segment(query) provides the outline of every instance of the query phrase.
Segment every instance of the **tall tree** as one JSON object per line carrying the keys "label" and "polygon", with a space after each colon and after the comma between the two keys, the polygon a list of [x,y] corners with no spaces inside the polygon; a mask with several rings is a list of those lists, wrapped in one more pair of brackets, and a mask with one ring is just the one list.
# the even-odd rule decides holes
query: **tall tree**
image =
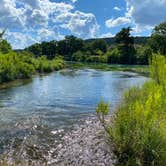
{"label": "tall tree", "polygon": [[27,50],[31,52],[32,53],[37,57],[42,55],[42,49],[40,44],[39,43],[35,43],[37,44],[34,44],[27,48]]}
{"label": "tall tree", "polygon": [[120,53],[120,63],[125,64],[134,64],[135,62],[135,54],[136,52],[134,46],[134,37],[131,36],[130,31],[131,33],[131,28],[129,27],[127,28],[122,28],[122,30],[118,33],[116,34],[115,38],[116,42],[118,45],[118,49]]}
{"label": "tall tree", "polygon": [[162,23],[155,27],[152,33],[150,41],[151,48],[152,48],[154,52],[158,52],[164,55],[166,55],[166,22]]}
{"label": "tall tree", "polygon": [[46,42],[42,42],[41,45],[42,51],[42,55],[46,55],[48,59],[50,59],[54,58],[57,52],[57,42],[53,40],[54,41]]}
{"label": "tall tree", "polygon": [[65,59],[70,60],[71,60],[73,53],[77,52],[78,51],[83,49],[84,43],[82,39],[77,38],[73,36],[66,36],[64,40],[59,41],[57,46],[58,52],[60,55],[64,55],[65,57]]}
{"label": "tall tree", "polygon": [[7,30],[3,30],[0,34],[0,52],[1,52],[5,54],[11,51],[12,50],[11,45],[6,41],[8,40],[5,40],[4,41],[3,36],[6,31]]}
{"label": "tall tree", "polygon": [[107,45],[105,40],[101,39],[97,39],[93,42],[92,43],[92,50],[97,51],[95,50],[100,50],[105,53],[107,50]]}
{"label": "tall tree", "polygon": [[0,43],[3,39],[3,36],[6,30],[3,30],[0,34]]}

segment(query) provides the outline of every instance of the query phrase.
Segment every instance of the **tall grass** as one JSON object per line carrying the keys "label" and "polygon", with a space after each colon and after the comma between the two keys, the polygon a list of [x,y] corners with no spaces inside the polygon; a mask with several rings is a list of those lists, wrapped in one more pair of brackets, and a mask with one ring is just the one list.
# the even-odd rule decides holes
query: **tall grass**
{"label": "tall grass", "polygon": [[[115,152],[119,160],[118,165],[127,166],[166,166],[166,88],[166,57],[159,55],[153,55],[151,66],[151,75],[153,80],[144,84],[142,88],[136,87],[132,88],[125,93],[123,102],[114,114],[113,118],[111,118],[110,124],[104,124],[109,137],[112,141],[115,149]],[[107,114],[109,110],[106,111],[104,106],[100,103],[98,106],[97,111],[98,114]]]}
{"label": "tall grass", "polygon": [[11,51],[10,53],[6,54],[4,54],[0,53],[0,83],[11,81],[17,79],[29,78],[33,76],[32,75],[38,72],[41,73],[46,72],[50,72],[56,70],[62,69],[64,66],[64,62],[63,60],[59,58],[51,60],[46,59],[46,57],[35,58],[30,55],[31,54],[23,53],[18,53],[20,54]]}

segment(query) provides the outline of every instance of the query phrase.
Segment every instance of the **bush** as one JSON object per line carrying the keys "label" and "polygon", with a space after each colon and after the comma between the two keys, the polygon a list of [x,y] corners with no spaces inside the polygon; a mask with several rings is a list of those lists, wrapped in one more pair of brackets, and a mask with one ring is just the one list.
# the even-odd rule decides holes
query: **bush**
{"label": "bush", "polygon": [[58,58],[51,60],[47,60],[45,56],[38,58],[33,58],[32,55],[31,55],[26,52],[20,53],[18,54],[14,52],[11,52],[7,54],[0,54],[0,83],[5,82],[11,81],[17,79],[30,78],[34,74],[37,72],[50,72],[56,70],[62,69],[64,66],[65,65],[63,59],[59,58]]}
{"label": "bush", "polygon": [[56,58],[52,60],[46,60],[48,59],[44,56],[40,57],[35,60],[37,61],[36,66],[36,70],[40,73],[51,72],[55,70],[58,70],[64,68],[64,63],[63,59]]}
{"label": "bush", "polygon": [[86,58],[83,52],[82,51],[78,51],[74,53],[72,57],[72,59],[73,61],[82,62],[86,61]]}
{"label": "bush", "polygon": [[108,63],[116,64],[120,62],[120,53],[118,49],[116,48],[114,49],[109,53],[107,53],[108,59]]}
{"label": "bush", "polygon": [[[104,120],[104,124],[106,127],[108,135],[111,139],[114,144],[115,148],[115,152],[118,157],[119,161],[118,165],[123,165],[134,166],[139,165],[143,166],[152,165],[161,166],[165,166],[166,160],[166,88],[165,90],[166,82],[166,60],[164,56],[158,55],[153,55],[151,69],[151,73],[154,80],[149,82],[145,83],[142,88],[135,87],[126,92],[124,97],[124,101],[118,109],[114,114],[113,118],[111,119],[111,123],[106,125]],[[103,114],[103,109],[104,108],[98,106],[97,113]]]}
{"label": "bush", "polygon": [[139,47],[137,50],[137,55],[136,56],[137,60],[137,64],[141,65],[145,65],[149,64],[149,60],[151,59],[152,55],[152,49],[150,47],[146,46],[142,47]]}
{"label": "bush", "polygon": [[0,57],[0,82],[5,82],[15,80],[13,79],[27,78],[31,77],[32,73],[33,75],[35,71],[35,69],[32,65],[25,62],[21,59],[22,57],[13,52],[10,52],[10,53],[3,55],[5,54],[1,54]]}

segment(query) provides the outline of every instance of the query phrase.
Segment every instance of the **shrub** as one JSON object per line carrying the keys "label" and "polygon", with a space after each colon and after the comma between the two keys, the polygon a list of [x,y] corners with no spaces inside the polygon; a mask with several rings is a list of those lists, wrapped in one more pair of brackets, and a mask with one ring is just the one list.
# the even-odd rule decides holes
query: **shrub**
{"label": "shrub", "polygon": [[5,82],[11,81],[16,79],[29,78],[34,74],[37,72],[50,72],[56,70],[62,69],[64,66],[65,65],[63,59],[59,58],[58,58],[51,60],[47,60],[46,57],[43,56],[39,58],[35,58],[31,55],[25,52],[21,53],[18,54],[14,52],[11,52],[7,54],[0,54],[0,83]]}
{"label": "shrub", "polygon": [[[118,157],[119,161],[118,165],[139,166],[148,166],[152,165],[165,166],[166,160],[166,88],[165,90],[166,82],[166,60],[164,56],[158,55],[153,55],[151,67],[151,74],[154,79],[155,80],[145,83],[142,88],[136,87],[132,88],[125,93],[124,100],[117,110],[114,114],[113,118],[111,119],[111,123],[106,125],[104,121],[100,121],[105,124],[107,130],[108,136],[112,141],[115,147],[115,152]],[[103,111],[103,107],[99,106],[97,110],[97,114],[105,114],[109,111]]]}
{"label": "shrub", "polygon": [[108,63],[110,63],[115,64],[120,62],[120,53],[118,49],[117,48],[113,49],[110,53],[107,53],[108,59]]}
{"label": "shrub", "polygon": [[137,64],[142,65],[150,64],[149,63],[150,58],[151,60],[152,54],[152,49],[150,47],[146,46],[142,47],[142,46],[138,48],[137,49],[137,55],[136,56],[137,60]]}
{"label": "shrub", "polygon": [[29,64],[25,62],[24,61],[21,56],[20,56],[13,52],[10,52],[10,53],[3,55],[5,54],[1,54],[0,57],[0,82],[4,82],[11,81],[15,79],[26,78],[30,78],[33,73],[34,75],[35,69],[32,64]]}

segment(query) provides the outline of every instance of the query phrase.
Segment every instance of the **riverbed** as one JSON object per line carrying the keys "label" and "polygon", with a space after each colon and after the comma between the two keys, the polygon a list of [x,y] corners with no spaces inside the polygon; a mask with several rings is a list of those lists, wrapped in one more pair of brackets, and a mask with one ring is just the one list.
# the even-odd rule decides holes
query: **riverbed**
{"label": "riverbed", "polygon": [[[110,103],[112,113],[122,100],[124,91],[130,87],[135,86],[141,86],[147,79],[147,78],[138,74],[130,72],[110,71],[102,71],[90,69],[74,70],[66,70],[68,69],[41,76],[36,76],[30,81],[26,81],[22,84],[12,86],[0,90],[0,161],[6,160],[9,163],[33,165],[64,165],[62,164],[80,165],[78,162],[91,165],[95,160],[98,164],[97,157],[97,153],[94,146],[90,154],[85,155],[85,152],[90,150],[91,145],[85,145],[86,142],[92,143],[92,140],[96,139],[96,135],[92,135],[101,129],[95,117],[95,109],[98,103],[101,99]],[[75,155],[81,149],[80,155],[81,159],[68,154],[66,153],[74,153],[71,149],[72,147],[75,151]],[[87,137],[87,140],[78,145],[79,135],[83,138]],[[112,155],[104,160],[108,163],[114,160]],[[108,155],[110,149],[106,148],[101,154]],[[102,143],[98,142],[98,146],[108,147]],[[87,156],[96,156],[93,159]],[[70,161],[72,157],[75,161]],[[91,130],[95,132],[90,132]]]}

